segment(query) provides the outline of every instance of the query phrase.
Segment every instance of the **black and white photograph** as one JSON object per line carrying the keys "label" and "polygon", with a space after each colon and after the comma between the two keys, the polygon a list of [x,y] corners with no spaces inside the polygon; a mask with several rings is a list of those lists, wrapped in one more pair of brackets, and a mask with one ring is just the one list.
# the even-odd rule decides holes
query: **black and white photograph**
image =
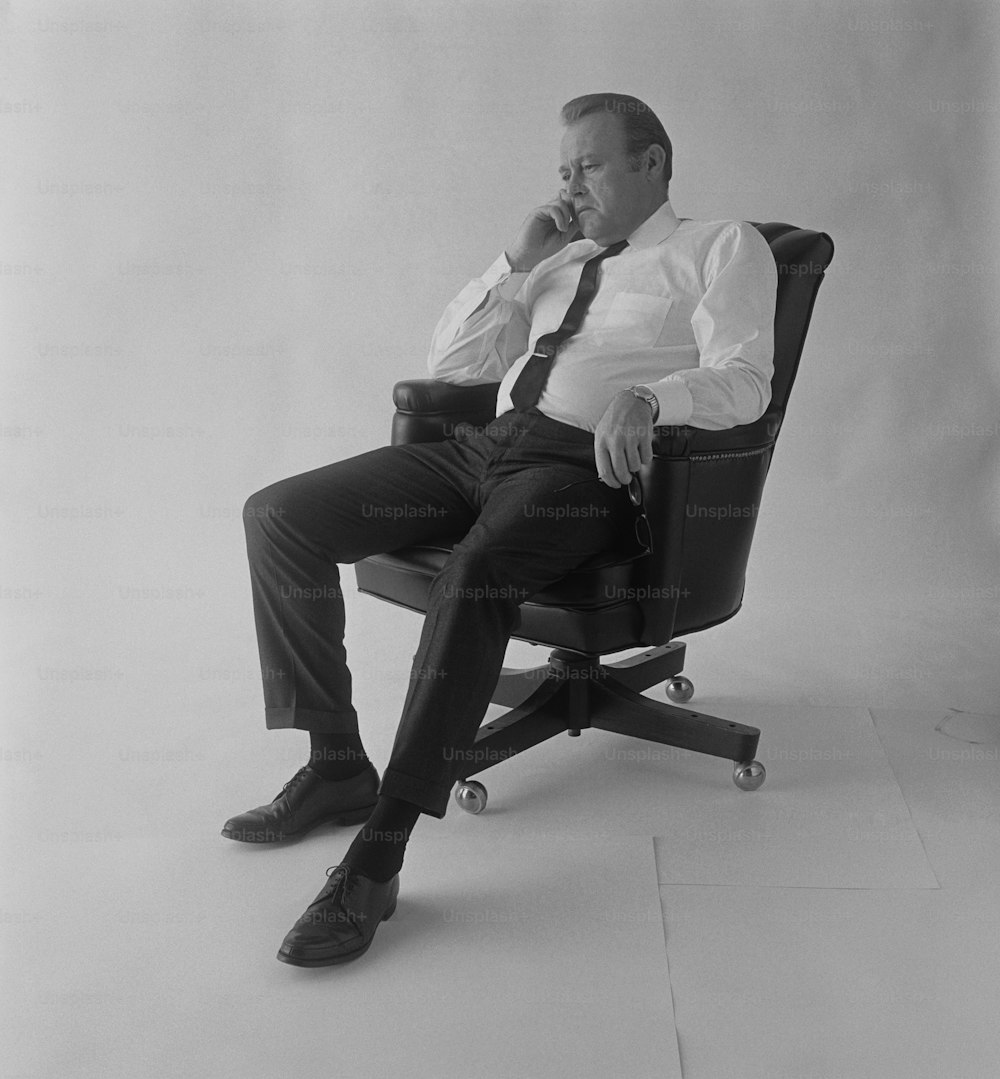
{"label": "black and white photograph", "polygon": [[996,1079],[1000,1069],[1000,369],[998,224],[1000,7],[987,0],[72,0],[10,0],[0,5],[0,781],[1,1073],[5,1079],[443,1079]]}

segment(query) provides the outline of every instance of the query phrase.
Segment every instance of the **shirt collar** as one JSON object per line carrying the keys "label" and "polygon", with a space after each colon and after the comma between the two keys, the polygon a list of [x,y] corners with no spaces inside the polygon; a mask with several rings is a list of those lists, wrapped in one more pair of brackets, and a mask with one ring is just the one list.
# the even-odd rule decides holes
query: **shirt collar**
{"label": "shirt collar", "polygon": [[679,221],[671,207],[669,201],[665,201],[661,206],[631,233],[627,238],[630,247],[640,249],[650,248],[660,243],[671,235],[678,226]]}

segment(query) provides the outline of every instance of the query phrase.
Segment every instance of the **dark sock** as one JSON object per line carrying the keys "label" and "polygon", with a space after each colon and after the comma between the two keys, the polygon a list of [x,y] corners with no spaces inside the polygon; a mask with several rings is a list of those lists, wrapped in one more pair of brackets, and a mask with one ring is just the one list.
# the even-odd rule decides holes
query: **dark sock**
{"label": "dark sock", "polygon": [[367,767],[369,762],[359,735],[355,733],[331,733],[310,731],[310,765],[323,779],[336,780],[347,779],[359,774]]}
{"label": "dark sock", "polygon": [[385,882],[401,870],[407,840],[421,812],[420,808],[412,803],[386,796],[380,796],[372,815],[355,838],[342,861],[374,881]]}

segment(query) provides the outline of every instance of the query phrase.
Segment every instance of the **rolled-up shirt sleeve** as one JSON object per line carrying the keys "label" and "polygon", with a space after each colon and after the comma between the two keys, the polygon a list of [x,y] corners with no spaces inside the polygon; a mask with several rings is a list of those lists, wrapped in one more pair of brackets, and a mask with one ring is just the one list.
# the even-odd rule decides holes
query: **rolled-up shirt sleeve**
{"label": "rolled-up shirt sleeve", "polygon": [[512,271],[506,256],[502,254],[482,276],[470,282],[446,308],[433,334],[427,365],[430,376],[454,384],[473,384],[501,380],[506,371],[527,350],[530,322],[524,299],[525,283],[530,274]]}
{"label": "rolled-up shirt sleeve", "polygon": [[773,373],[773,329],[777,283],[776,265],[768,244],[756,228],[744,222],[732,222],[719,234],[703,265],[704,293],[690,320],[699,352],[699,367],[675,372],[663,380],[649,384],[660,405],[657,425],[688,425],[714,431],[752,422],[762,416],[770,401],[770,384]]}

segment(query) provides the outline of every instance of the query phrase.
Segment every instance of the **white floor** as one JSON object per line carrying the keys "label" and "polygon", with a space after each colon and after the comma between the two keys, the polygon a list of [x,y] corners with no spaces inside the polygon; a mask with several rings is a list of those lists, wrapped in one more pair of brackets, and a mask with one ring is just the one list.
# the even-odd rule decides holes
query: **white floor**
{"label": "white floor", "polygon": [[[699,708],[760,726],[767,783],[752,795],[736,790],[726,762],[591,730],[578,739],[560,737],[482,776],[490,791],[490,807],[477,818],[453,810],[440,822],[424,818],[410,844],[398,909],[363,960],[344,967],[302,971],[274,960],[282,935],[318,890],[352,833],[330,828],[280,850],[244,847],[217,835],[226,815],[272,796],[299,762],[305,739],[296,732],[270,732],[231,709],[214,729],[205,725],[205,698],[254,695],[237,671],[235,692],[217,669],[203,668],[198,679],[140,687],[127,680],[40,676],[49,713],[74,723],[27,720],[3,752],[8,806],[2,919],[7,932],[4,1073],[8,1079],[183,1077],[217,1079],[322,1075],[434,1077],[457,1072],[504,1079],[631,1076],[694,1079],[993,1079],[1000,1059],[1000,817],[998,813],[998,718],[943,708],[875,708],[741,702],[730,692],[696,697]],[[399,664],[399,655],[355,659],[372,676],[358,694],[369,706],[399,688],[374,678],[380,663]],[[384,764],[394,723],[370,731],[369,752]],[[514,643],[515,666],[538,662],[539,651]],[[699,641],[689,642],[689,672],[696,674]],[[386,649],[407,651],[408,634]]]}

